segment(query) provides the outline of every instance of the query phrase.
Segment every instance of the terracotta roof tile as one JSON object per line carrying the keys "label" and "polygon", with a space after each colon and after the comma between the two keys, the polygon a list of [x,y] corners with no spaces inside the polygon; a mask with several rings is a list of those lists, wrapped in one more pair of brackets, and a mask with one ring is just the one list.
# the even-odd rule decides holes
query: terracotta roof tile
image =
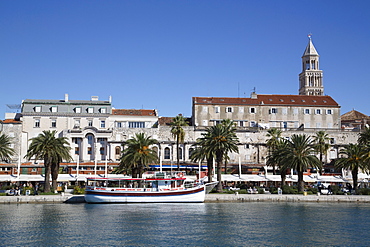
{"label": "terracotta roof tile", "polygon": [[[174,117],[159,117],[158,122],[158,124],[161,126],[165,126],[163,125],[169,126],[172,121]],[[186,120],[189,126],[191,125],[191,118],[186,118]]]}
{"label": "terracotta roof tile", "polygon": [[5,124],[19,124],[23,122],[17,120],[11,119],[6,119],[4,120],[0,120],[0,122],[4,123]]}
{"label": "terracotta roof tile", "polygon": [[112,115],[126,115],[143,116],[157,116],[156,111],[157,110],[152,110],[138,109],[140,110],[134,109],[112,109]]}
{"label": "terracotta roof tile", "polygon": [[193,102],[196,104],[235,105],[287,105],[310,106],[324,106],[339,107],[339,104],[333,99],[329,96],[316,96],[294,95],[257,95],[257,98],[239,98],[217,97],[193,97]]}
{"label": "terracotta roof tile", "polygon": [[355,110],[353,110],[351,111],[346,113],[342,115],[341,116],[341,120],[344,121],[358,120],[365,119],[370,119],[370,117],[366,115]]}

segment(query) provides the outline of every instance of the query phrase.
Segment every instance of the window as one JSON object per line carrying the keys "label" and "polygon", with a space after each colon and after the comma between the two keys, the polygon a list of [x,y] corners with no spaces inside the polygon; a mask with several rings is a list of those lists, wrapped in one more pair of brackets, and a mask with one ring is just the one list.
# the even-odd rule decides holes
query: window
{"label": "window", "polygon": [[296,115],[298,115],[298,108],[294,108],[293,110],[293,114]]}
{"label": "window", "polygon": [[77,144],[78,144],[78,138],[72,138],[72,143]]}
{"label": "window", "polygon": [[115,155],[121,155],[121,148],[120,147],[116,147],[115,150]]}
{"label": "window", "polygon": [[250,144],[245,144],[245,149],[249,149],[250,148]]}
{"label": "window", "polygon": [[118,128],[122,128],[122,122],[116,122],[116,127]]}
{"label": "window", "polygon": [[271,108],[270,110],[270,114],[274,114],[278,113],[278,109],[276,108]]}
{"label": "window", "polygon": [[179,148],[179,159],[183,159],[183,152],[182,148]]}
{"label": "window", "polygon": [[239,121],[239,126],[242,127],[244,126],[244,121]]}
{"label": "window", "polygon": [[335,138],[330,138],[330,144],[333,145],[335,144]]}
{"label": "window", "polygon": [[93,126],[93,120],[88,120],[88,126],[91,127]]}
{"label": "window", "polygon": [[221,120],[215,120],[214,122],[214,126],[219,125],[217,124],[221,124]]}
{"label": "window", "polygon": [[35,112],[41,112],[41,106],[35,106],[34,109]]}
{"label": "window", "polygon": [[56,111],[57,113],[57,106],[53,106],[50,108],[51,112],[55,113]]}
{"label": "window", "polygon": [[251,109],[250,107],[250,113],[256,113],[256,108],[252,107]]}
{"label": "window", "polygon": [[94,113],[94,108],[92,107],[88,107],[87,110],[88,113]]}
{"label": "window", "polygon": [[100,113],[104,113],[103,114],[107,113],[106,108],[101,108],[100,111]]}
{"label": "window", "polygon": [[35,119],[34,122],[34,126],[35,128],[39,128],[40,126],[40,119]]}
{"label": "window", "polygon": [[286,108],[282,108],[282,113],[283,115],[287,115],[288,109]]}
{"label": "window", "polygon": [[239,113],[244,113],[244,107],[239,107]]}
{"label": "window", "polygon": [[220,108],[221,107],[217,106],[215,108],[215,113],[220,113]]}
{"label": "window", "polygon": [[319,115],[320,113],[321,115],[321,109],[316,109],[315,113]]}
{"label": "window", "polygon": [[74,126],[74,128],[80,128],[80,120],[79,119],[75,119]]}
{"label": "window", "polygon": [[129,128],[145,128],[145,122],[129,122]]}
{"label": "window", "polygon": [[328,109],[326,113],[327,115],[331,115],[332,114],[332,110],[330,109]]}
{"label": "window", "polygon": [[100,122],[100,126],[101,128],[105,128],[106,124],[105,120],[101,120]]}
{"label": "window", "polygon": [[81,107],[76,107],[75,109],[75,113],[81,113]]}
{"label": "window", "polygon": [[310,109],[305,109],[304,112],[304,114],[310,114]]}
{"label": "window", "polygon": [[52,119],[51,122],[51,128],[56,128],[57,126],[56,127],[57,121],[56,119]]}
{"label": "window", "polygon": [[100,150],[100,155],[104,155],[105,154],[105,150],[104,147],[101,147]]}
{"label": "window", "polygon": [[90,156],[92,153],[92,147],[88,147],[87,150],[87,152]]}
{"label": "window", "polygon": [[321,123],[320,122],[316,122],[316,128],[321,128]]}
{"label": "window", "polygon": [[79,155],[79,147],[75,147],[75,154],[78,155]]}
{"label": "window", "polygon": [[226,112],[228,113],[232,113],[233,112],[233,108],[231,107],[226,107]]}
{"label": "window", "polygon": [[164,150],[164,159],[170,159],[170,150],[167,146]]}
{"label": "window", "polygon": [[207,106],[203,106],[202,109],[203,112],[208,112],[208,107]]}
{"label": "window", "polygon": [[250,121],[250,127],[257,127],[256,124],[256,122],[254,121]]}

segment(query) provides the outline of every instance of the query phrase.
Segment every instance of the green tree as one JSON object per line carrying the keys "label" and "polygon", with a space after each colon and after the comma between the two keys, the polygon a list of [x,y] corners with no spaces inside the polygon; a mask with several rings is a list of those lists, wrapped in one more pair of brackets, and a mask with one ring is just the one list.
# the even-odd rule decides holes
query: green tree
{"label": "green tree", "polygon": [[353,181],[353,187],[355,191],[357,190],[358,176],[358,174],[360,170],[364,171],[368,171],[367,160],[368,162],[369,157],[368,153],[365,148],[362,144],[355,144],[351,143],[344,148],[338,153],[343,157],[336,159],[335,163],[335,167],[341,169],[347,169],[351,170]]}
{"label": "green tree", "polygon": [[358,143],[362,145],[369,146],[370,142],[370,127],[365,127],[365,128],[360,134],[359,132],[359,136]]}
{"label": "green tree", "polygon": [[[324,164],[323,158],[324,154],[326,154],[330,147],[330,145],[328,142],[330,139],[328,135],[325,131],[318,131],[314,137],[313,138],[314,144],[314,148],[317,153],[319,153],[319,159],[322,164],[323,166]],[[322,174],[322,169],[318,172],[321,174]]]}
{"label": "green tree", "polygon": [[217,186],[217,191],[222,193],[221,172],[222,166],[222,162],[228,158],[228,152],[234,152],[238,153],[238,149],[237,142],[238,144],[238,139],[235,132],[236,130],[235,126],[231,124],[229,120],[223,120],[221,124],[218,124],[214,126],[209,127],[206,129],[206,133],[202,133],[202,137],[199,143],[202,145],[203,149],[207,154],[210,158],[211,156],[215,157],[217,168],[217,179],[219,182]]}
{"label": "green tree", "polygon": [[287,140],[287,144],[284,149],[280,149],[280,153],[278,158],[277,158],[282,165],[283,170],[292,169],[297,170],[298,178],[298,191],[303,192],[304,190],[304,185],[303,174],[306,169],[310,168],[314,168],[321,169],[322,165],[318,158],[314,155],[313,142],[308,136],[304,135],[292,135],[291,139]]}
{"label": "green tree", "polygon": [[132,178],[142,177],[144,167],[148,167],[149,164],[158,162],[158,156],[156,151],[150,148],[151,145],[158,143],[157,139],[152,139],[151,136],[147,136],[143,133],[137,133],[134,138],[129,139],[126,143],[126,147],[122,154],[119,170],[132,170]]}
{"label": "green tree", "polygon": [[45,168],[45,179],[44,192],[50,192],[50,179],[51,171],[53,171],[52,178],[52,185],[55,190],[59,171],[59,163],[64,160],[67,161],[71,160],[72,158],[70,154],[70,147],[66,137],[62,137],[56,138],[55,136],[57,132],[45,130],[36,137],[30,139],[31,143],[25,156],[29,160],[33,158],[36,160],[43,159]]}
{"label": "green tree", "polygon": [[[266,136],[269,137],[266,144],[270,155],[276,150],[279,144],[279,142],[281,138],[282,131],[276,128],[272,128],[268,130]],[[268,165],[273,167],[273,175],[277,174],[276,173],[276,171],[275,166],[277,165],[276,163],[272,163],[273,159],[270,159],[270,161]]]}
{"label": "green tree", "polygon": [[214,155],[211,150],[208,150],[205,141],[208,139],[203,138],[199,138],[194,146],[194,150],[191,155],[190,158],[193,162],[203,162],[205,159],[207,163],[208,177],[208,183],[212,183],[213,165]]}
{"label": "green tree", "polygon": [[0,137],[0,160],[9,161],[11,160],[11,156],[15,154],[15,153],[14,149],[10,147],[10,146],[12,142],[10,141],[12,141],[10,137],[4,134],[1,134]]}
{"label": "green tree", "polygon": [[288,168],[284,167],[284,160],[282,156],[280,154],[287,148],[288,142],[288,141],[284,139],[280,139],[274,144],[276,144],[274,149],[272,151],[267,157],[267,160],[266,165],[271,166],[278,166],[280,171],[281,180],[281,184],[282,186],[286,184],[286,173],[287,169]]}
{"label": "green tree", "polygon": [[185,118],[180,114],[171,120],[173,121],[169,124],[172,126],[171,131],[172,136],[176,139],[176,143],[177,159],[177,170],[180,170],[180,153],[179,144],[180,144],[184,143],[185,133],[184,129],[181,127],[185,126],[189,126],[188,125]]}

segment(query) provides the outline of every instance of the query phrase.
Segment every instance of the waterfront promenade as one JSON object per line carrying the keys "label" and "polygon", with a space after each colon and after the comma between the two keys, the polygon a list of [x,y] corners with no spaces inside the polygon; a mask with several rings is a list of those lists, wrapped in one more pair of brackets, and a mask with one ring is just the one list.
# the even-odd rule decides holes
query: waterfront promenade
{"label": "waterfront promenade", "polygon": [[[340,202],[349,203],[370,203],[370,196],[356,195],[309,195],[305,196],[301,194],[296,195],[286,194],[281,195],[273,194],[219,194],[214,193],[210,194],[206,194],[205,203],[230,202],[236,203],[251,202],[321,202],[342,203]],[[80,195],[64,194],[65,195],[57,194],[59,195],[15,196],[0,196],[0,204],[34,203],[84,203],[84,196]]]}

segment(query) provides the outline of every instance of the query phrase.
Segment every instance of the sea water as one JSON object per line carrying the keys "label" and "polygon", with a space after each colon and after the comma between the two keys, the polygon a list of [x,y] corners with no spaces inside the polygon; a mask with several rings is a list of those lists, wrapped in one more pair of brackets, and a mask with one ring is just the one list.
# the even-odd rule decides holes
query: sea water
{"label": "sea water", "polygon": [[366,246],[370,245],[370,204],[338,203],[284,203],[252,202],[250,203],[209,203],[187,204],[36,204],[7,204],[0,205],[0,246],[6,246]]}

